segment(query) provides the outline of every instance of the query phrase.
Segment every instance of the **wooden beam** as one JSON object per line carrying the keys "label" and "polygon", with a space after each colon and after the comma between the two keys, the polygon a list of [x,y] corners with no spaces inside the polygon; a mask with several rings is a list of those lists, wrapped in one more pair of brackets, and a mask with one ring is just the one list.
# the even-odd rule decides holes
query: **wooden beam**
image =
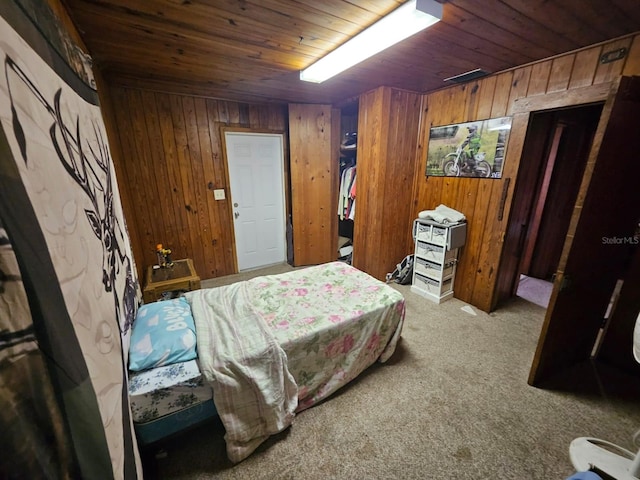
{"label": "wooden beam", "polygon": [[512,112],[515,114],[520,113],[526,113],[534,111],[546,110],[591,103],[602,102],[606,100],[610,92],[612,85],[612,81],[591,86],[576,88],[571,90],[552,93],[537,96],[521,98],[515,100]]}

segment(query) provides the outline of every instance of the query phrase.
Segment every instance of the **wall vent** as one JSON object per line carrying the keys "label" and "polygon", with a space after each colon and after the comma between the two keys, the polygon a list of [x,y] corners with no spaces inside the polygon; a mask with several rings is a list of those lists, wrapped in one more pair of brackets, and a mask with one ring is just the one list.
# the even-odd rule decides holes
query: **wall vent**
{"label": "wall vent", "polygon": [[474,70],[473,70],[454,76],[444,79],[445,82],[462,83],[478,78],[483,77],[490,73],[479,68]]}

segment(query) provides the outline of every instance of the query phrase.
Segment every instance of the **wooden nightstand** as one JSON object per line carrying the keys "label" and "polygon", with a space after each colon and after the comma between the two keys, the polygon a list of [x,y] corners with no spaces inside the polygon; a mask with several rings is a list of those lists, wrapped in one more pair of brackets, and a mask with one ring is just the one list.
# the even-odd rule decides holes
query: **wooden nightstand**
{"label": "wooden nightstand", "polygon": [[160,268],[154,269],[153,266],[148,267],[143,295],[143,299],[145,303],[153,302],[162,298],[163,293],[170,292],[195,290],[200,288],[200,279],[195,270],[192,259],[176,260],[171,268]]}

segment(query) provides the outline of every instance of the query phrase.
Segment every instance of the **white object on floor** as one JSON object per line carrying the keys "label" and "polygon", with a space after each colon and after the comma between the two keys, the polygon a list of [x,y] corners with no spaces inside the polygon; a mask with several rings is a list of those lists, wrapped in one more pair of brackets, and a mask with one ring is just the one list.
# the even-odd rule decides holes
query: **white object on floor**
{"label": "white object on floor", "polygon": [[587,471],[591,470],[597,473],[603,473],[618,480],[637,480],[640,476],[640,450],[636,456],[631,452],[619,446],[609,442],[595,438],[585,437],[580,437],[571,442],[569,451],[572,464],[579,471]]}
{"label": "white object on floor", "polygon": [[461,307],[461,310],[472,315],[477,316],[477,314],[474,309],[469,305],[465,305],[467,306]]}
{"label": "white object on floor", "polygon": [[341,258],[346,256],[353,252],[353,246],[349,245],[350,246],[346,246],[339,249],[339,257]]}
{"label": "white object on floor", "polygon": [[[640,449],[635,455],[630,451],[612,443],[600,439],[588,437],[580,437],[571,442],[569,450],[570,458],[573,465],[578,471],[593,471],[597,473],[602,473],[617,480],[640,480]],[[636,320],[633,337],[633,351],[636,361],[640,362],[640,314]],[[640,430],[633,437],[637,447],[637,440],[640,435]]]}

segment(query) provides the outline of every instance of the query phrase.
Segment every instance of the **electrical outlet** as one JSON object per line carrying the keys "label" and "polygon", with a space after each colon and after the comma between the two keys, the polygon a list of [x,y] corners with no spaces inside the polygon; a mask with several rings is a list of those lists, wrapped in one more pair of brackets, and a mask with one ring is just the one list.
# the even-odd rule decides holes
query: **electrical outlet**
{"label": "electrical outlet", "polygon": [[225,195],[225,190],[223,189],[215,189],[214,192],[214,199],[217,200],[223,200],[226,198]]}

